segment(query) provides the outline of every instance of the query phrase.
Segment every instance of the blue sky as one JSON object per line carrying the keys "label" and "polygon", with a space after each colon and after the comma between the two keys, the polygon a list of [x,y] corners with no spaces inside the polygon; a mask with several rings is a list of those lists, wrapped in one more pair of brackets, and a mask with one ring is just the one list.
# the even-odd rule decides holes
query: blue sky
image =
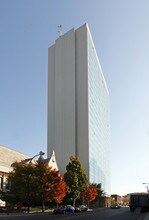
{"label": "blue sky", "polygon": [[148,168],[149,168],[148,158],[149,152],[149,93],[148,89],[149,75],[149,30],[148,26],[149,16],[149,0],[54,0],[0,0],[0,101],[1,105],[0,110],[0,145],[6,146],[10,148],[32,156],[36,154],[41,150],[46,152],[47,146],[47,84],[48,62],[48,47],[53,44],[58,35],[58,25],[62,24],[63,34],[73,27],[77,28],[83,24],[88,23],[110,93],[111,143],[111,193],[117,193],[121,195],[132,192],[139,191],[146,191],[143,182],[149,182]]}

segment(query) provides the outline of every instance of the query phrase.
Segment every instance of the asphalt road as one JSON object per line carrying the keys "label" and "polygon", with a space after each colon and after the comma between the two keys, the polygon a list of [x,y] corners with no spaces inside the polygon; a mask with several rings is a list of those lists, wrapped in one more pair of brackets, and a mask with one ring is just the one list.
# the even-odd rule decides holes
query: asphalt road
{"label": "asphalt road", "polygon": [[144,214],[141,214],[139,209],[134,212],[130,212],[128,208],[115,209],[115,210],[109,208],[107,209],[100,209],[89,212],[82,212],[71,214],[71,213],[55,215],[46,213],[35,214],[13,215],[9,214],[11,215],[0,216],[0,220],[42,220],[100,220],[98,219],[103,220],[143,220]]}

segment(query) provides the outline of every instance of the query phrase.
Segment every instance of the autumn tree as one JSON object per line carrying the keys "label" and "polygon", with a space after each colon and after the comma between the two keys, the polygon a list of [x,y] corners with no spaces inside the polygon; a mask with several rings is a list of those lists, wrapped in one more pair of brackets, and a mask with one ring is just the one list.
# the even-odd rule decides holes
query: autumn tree
{"label": "autumn tree", "polygon": [[23,202],[27,202],[28,204],[28,213],[29,211],[29,207],[30,203],[33,199],[33,197],[37,201],[41,200],[42,204],[42,209],[44,212],[44,202],[51,201],[55,201],[59,204],[61,202],[66,193],[66,185],[61,174],[60,175],[60,171],[53,170],[42,158],[40,158],[35,162],[37,163],[28,162],[30,163],[19,163],[17,162],[13,164],[13,170],[10,174],[10,179],[12,187],[12,191],[17,198]]}
{"label": "autumn tree", "polygon": [[66,185],[61,174],[60,175],[60,171],[53,170],[52,168],[48,166],[48,164],[44,162],[44,160],[39,158],[38,162],[36,164],[36,174],[38,185],[38,189],[37,191],[42,202],[42,209],[44,212],[44,202],[46,201],[50,201],[48,202],[54,201],[58,203],[62,203],[61,202],[66,193]]}
{"label": "autumn tree", "polygon": [[88,184],[87,187],[87,188],[84,194],[84,198],[85,200],[88,204],[89,207],[89,202],[94,201],[98,194],[96,189],[92,184]]}
{"label": "autumn tree", "polygon": [[77,157],[73,156],[70,157],[70,161],[69,163],[66,167],[66,173],[64,175],[64,179],[67,185],[67,195],[70,201],[71,200],[73,202],[73,206],[75,206],[75,204],[76,200],[80,198],[80,192],[85,191],[87,185],[88,179],[87,181],[87,176],[84,169],[82,165],[78,159]]}
{"label": "autumn tree", "polygon": [[56,188],[55,192],[56,192],[53,198],[56,203],[59,204],[62,202],[64,197],[65,197],[66,193],[66,184],[63,180],[62,182],[62,176],[60,176],[60,178],[57,185],[56,184]]}

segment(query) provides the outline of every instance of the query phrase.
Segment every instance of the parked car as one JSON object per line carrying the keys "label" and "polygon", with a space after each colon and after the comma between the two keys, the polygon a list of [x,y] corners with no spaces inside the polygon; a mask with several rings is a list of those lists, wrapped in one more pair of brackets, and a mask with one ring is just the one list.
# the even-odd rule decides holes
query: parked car
{"label": "parked car", "polygon": [[112,209],[118,209],[122,207],[120,205],[115,203],[116,204],[113,204],[109,207]]}
{"label": "parked car", "polygon": [[67,212],[74,213],[75,212],[75,208],[73,206],[69,205],[65,206],[67,207],[63,207],[56,209],[54,209],[53,214],[65,214]]}
{"label": "parked car", "polygon": [[86,205],[81,205],[80,207],[81,211],[87,211],[88,209]]}
{"label": "parked car", "polygon": [[86,205],[82,205],[75,207],[75,209],[76,212],[83,211],[87,211],[88,209]]}
{"label": "parked car", "polygon": [[79,206],[76,206],[75,208],[75,212],[80,212],[81,210]]}
{"label": "parked car", "polygon": [[71,205],[67,205],[64,209],[65,212],[69,212],[74,213],[75,212],[75,208],[72,206]]}

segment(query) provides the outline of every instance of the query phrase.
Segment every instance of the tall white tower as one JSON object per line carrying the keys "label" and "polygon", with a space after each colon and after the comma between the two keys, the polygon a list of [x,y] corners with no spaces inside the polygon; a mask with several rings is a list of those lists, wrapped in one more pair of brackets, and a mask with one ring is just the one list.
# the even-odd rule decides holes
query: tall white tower
{"label": "tall white tower", "polygon": [[61,36],[56,40],[54,45],[49,48],[48,52],[48,154],[49,156],[54,149],[56,155],[58,166],[63,174],[66,170],[66,166],[68,163],[71,155],[76,155],[79,159],[86,171],[90,183],[101,183],[104,191],[108,194],[110,194],[110,159],[109,120],[109,93],[107,87],[93,42],[87,23],[85,24],[76,30],[72,29],[65,34]]}

